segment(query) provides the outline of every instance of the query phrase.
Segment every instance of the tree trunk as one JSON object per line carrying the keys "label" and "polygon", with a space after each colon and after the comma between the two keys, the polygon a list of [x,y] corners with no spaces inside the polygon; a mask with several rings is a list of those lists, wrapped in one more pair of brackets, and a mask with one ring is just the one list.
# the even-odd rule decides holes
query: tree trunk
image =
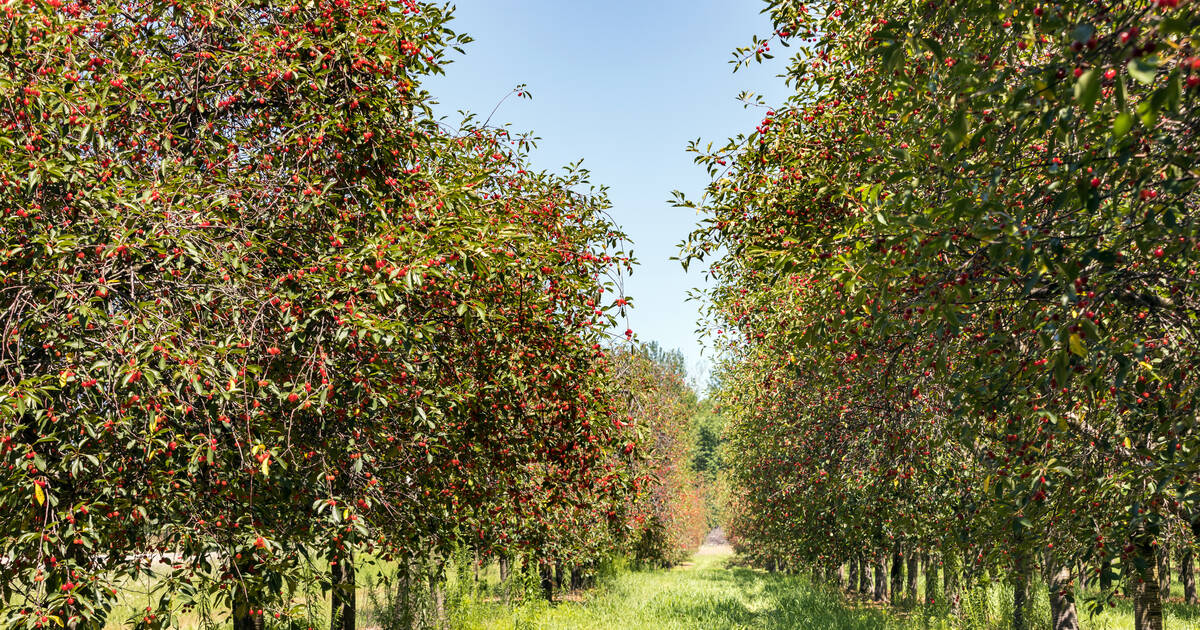
{"label": "tree trunk", "polygon": [[957,616],[961,609],[961,596],[958,589],[958,580],[960,561],[959,555],[952,550],[942,553],[944,576],[943,587],[944,593],[944,597],[953,615]]}
{"label": "tree trunk", "polygon": [[428,590],[432,602],[431,619],[431,626],[439,629],[448,627],[448,619],[445,604],[445,591],[443,587],[444,563],[434,553],[432,548],[429,553],[429,557],[427,570]]}
{"label": "tree trunk", "polygon": [[928,604],[936,604],[943,599],[938,596],[940,563],[940,559],[933,554],[929,554],[926,565],[924,602]]}
{"label": "tree trunk", "polygon": [[1179,576],[1183,588],[1185,603],[1189,605],[1194,605],[1198,604],[1194,568],[1195,560],[1193,547],[1189,544],[1184,546],[1180,559]]}
{"label": "tree trunk", "polygon": [[1163,602],[1169,601],[1171,581],[1170,560],[1169,547],[1164,544],[1160,544],[1157,549],[1158,573],[1160,584],[1160,591]]}
{"label": "tree trunk", "polygon": [[887,589],[886,560],[883,553],[879,553],[874,560],[874,588],[873,599],[880,602],[886,600],[888,592]]}
{"label": "tree trunk", "polygon": [[478,590],[480,581],[480,560],[478,548],[477,548],[473,550],[473,581],[475,589]]}
{"label": "tree trunk", "polygon": [[571,567],[570,588],[573,591],[577,591],[583,589],[583,570],[581,564],[576,564]]}
{"label": "tree trunk", "polygon": [[[1029,620],[1028,615],[1029,611],[1028,600],[1030,578],[1032,572],[1029,565],[1029,559],[1026,550],[1019,549],[1014,557],[1013,578],[1013,611],[1012,630],[1029,630]],[[1016,544],[1021,545],[1019,539]]]}
{"label": "tree trunk", "polygon": [[897,541],[894,546],[892,558],[890,577],[890,583],[891,601],[898,604],[902,598],[903,581],[904,573],[904,556]]}
{"label": "tree trunk", "polygon": [[906,595],[909,602],[915,604],[918,600],[918,595],[917,588],[919,572],[919,555],[914,551],[910,549],[907,561],[907,576]]}
{"label": "tree trunk", "polygon": [[330,630],[356,630],[356,592],[354,560],[352,554],[347,554],[346,558],[341,558],[331,565],[331,581],[332,585],[330,619]]}
{"label": "tree trunk", "polygon": [[545,598],[549,602],[553,603],[554,587],[553,571],[552,567],[548,561],[542,561],[538,563],[538,568],[540,576],[541,585]]}
{"label": "tree trunk", "polygon": [[848,571],[848,579],[850,590],[856,590],[859,584],[859,574],[858,559],[855,555],[850,557]]}
{"label": "tree trunk", "polygon": [[262,630],[264,622],[263,616],[256,605],[257,593],[252,593],[246,580],[256,572],[253,560],[247,557],[233,559],[232,573],[234,581],[234,591],[231,614],[233,630]]}
{"label": "tree trunk", "polygon": [[1069,568],[1064,563],[1051,577],[1048,584],[1048,589],[1051,612],[1052,630],[1079,630],[1079,623],[1074,600],[1074,589]]}
{"label": "tree trunk", "polygon": [[561,592],[566,581],[565,569],[561,560],[557,560],[554,565],[554,584],[555,590]]}
{"label": "tree trunk", "polygon": [[511,570],[509,557],[501,554],[498,560],[499,568],[499,574],[501,583],[504,584],[508,582]]}
{"label": "tree trunk", "polygon": [[1133,563],[1134,573],[1131,577],[1133,582],[1134,614],[1135,630],[1163,630],[1162,605],[1157,570],[1156,554],[1149,535],[1144,533],[1137,536],[1134,543],[1137,557]]}
{"label": "tree trunk", "polygon": [[397,626],[401,628],[411,628],[416,624],[413,616],[414,600],[412,585],[413,563],[412,558],[406,556],[401,561],[397,569],[397,583],[396,601],[400,604],[398,613],[400,617],[397,621]]}
{"label": "tree trunk", "polygon": [[1107,557],[1102,561],[1099,577],[1099,586],[1101,590],[1106,593],[1110,592],[1113,586],[1114,574],[1112,568],[1113,562],[1111,557]]}
{"label": "tree trunk", "polygon": [[871,591],[870,568],[869,563],[865,556],[860,554],[858,557],[859,571],[858,591],[863,594],[867,594]]}

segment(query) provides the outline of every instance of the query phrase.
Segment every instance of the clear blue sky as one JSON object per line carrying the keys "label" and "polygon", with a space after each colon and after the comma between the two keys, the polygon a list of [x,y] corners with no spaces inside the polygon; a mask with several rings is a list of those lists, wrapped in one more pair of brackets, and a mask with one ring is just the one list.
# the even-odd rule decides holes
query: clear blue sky
{"label": "clear blue sky", "polygon": [[688,290],[705,282],[695,265],[686,275],[677,261],[669,261],[698,218],[694,212],[669,206],[670,191],[680,190],[697,199],[709,178],[686,151],[687,141],[698,138],[718,143],[741,132],[752,131],[765,112],[744,106],[735,98],[743,89],[764,95],[768,103],[780,103],[787,94],[778,73],[787,48],[773,64],[733,71],[729,61],[734,48],[748,43],[752,35],[770,32],[769,20],[759,13],[764,3],[753,0],[460,0],[452,28],[476,39],[447,69],[447,76],[428,80],[425,85],[441,103],[439,111],[456,122],[456,110],[467,110],[485,117],[517,84],[528,84],[533,100],[508,99],[495,115],[491,123],[511,123],[515,132],[532,131],[542,138],[532,158],[534,168],[551,170],[582,158],[595,183],[609,186],[613,217],[632,238],[639,265],[625,286],[635,305],[628,322],[640,339],[684,351],[690,373],[703,387],[712,356],[695,334],[700,305],[686,301]]}

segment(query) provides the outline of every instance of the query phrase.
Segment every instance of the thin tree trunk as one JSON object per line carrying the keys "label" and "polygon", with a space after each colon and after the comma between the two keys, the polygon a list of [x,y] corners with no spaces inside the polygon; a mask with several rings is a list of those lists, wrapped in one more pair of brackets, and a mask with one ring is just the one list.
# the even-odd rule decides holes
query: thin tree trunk
{"label": "thin tree trunk", "polygon": [[1102,591],[1106,593],[1112,590],[1114,575],[1112,568],[1113,562],[1111,557],[1105,557],[1104,561],[1102,562],[1099,577],[1099,586]]}
{"label": "thin tree trunk", "polygon": [[572,591],[577,591],[582,589],[583,585],[583,572],[581,564],[576,564],[571,567],[570,587]]}
{"label": "thin tree trunk", "polygon": [[555,590],[560,591],[561,593],[566,580],[565,569],[561,560],[556,560],[554,567],[554,576]]}
{"label": "thin tree trunk", "polygon": [[400,618],[397,625],[401,628],[410,628],[415,625],[412,586],[411,582],[413,570],[411,558],[406,556],[399,564],[397,576],[398,580],[396,599],[399,603],[400,608],[399,612]]}
{"label": "thin tree trunk", "polygon": [[480,560],[478,548],[473,549],[473,581],[475,589],[478,589],[480,581]]}
{"label": "thin tree trunk", "polygon": [[1158,573],[1160,584],[1160,593],[1164,602],[1169,601],[1170,595],[1171,578],[1170,563],[1170,548],[1165,544],[1160,544],[1156,550],[1156,554],[1158,561]]}
{"label": "thin tree trunk", "polygon": [[953,615],[957,616],[961,609],[961,597],[958,587],[958,581],[960,562],[960,556],[952,550],[942,553],[944,575],[943,588],[945,599]]}
{"label": "thin tree trunk", "polygon": [[1134,568],[1133,582],[1135,630],[1163,630],[1162,606],[1155,553],[1148,534],[1142,533],[1135,540],[1134,545],[1138,560],[1132,563]]}
{"label": "thin tree trunk", "polygon": [[337,560],[331,567],[331,581],[332,585],[330,619],[330,630],[355,630],[356,624],[356,593],[354,560],[352,554],[347,554],[347,557]]}
{"label": "thin tree trunk", "polygon": [[858,557],[859,571],[858,591],[863,594],[867,594],[871,591],[870,568],[869,563],[865,555],[860,554]]}
{"label": "thin tree trunk", "polygon": [[1075,603],[1075,595],[1069,568],[1064,564],[1052,575],[1048,583],[1048,589],[1051,612],[1052,630],[1079,630],[1079,623]]}
{"label": "thin tree trunk", "polygon": [[[1029,613],[1028,599],[1030,578],[1032,573],[1027,552],[1021,548],[1014,559],[1013,576],[1013,611],[1012,630],[1029,630],[1028,611]],[[1023,544],[1018,539],[1017,545]]]}
{"label": "thin tree trunk", "polygon": [[898,541],[894,546],[893,550],[890,577],[890,581],[891,601],[898,604],[902,598],[903,589],[904,563],[904,556]]}
{"label": "thin tree trunk", "polygon": [[252,559],[245,557],[233,560],[234,595],[231,604],[231,614],[233,630],[262,630],[264,621],[263,616],[256,605],[257,593],[251,593],[247,581],[255,572],[255,567]]}
{"label": "thin tree trunk", "polygon": [[1189,605],[1194,605],[1198,604],[1197,597],[1196,584],[1194,567],[1195,561],[1193,548],[1189,545],[1185,545],[1181,554],[1179,570],[1180,572],[1180,581],[1183,587],[1185,603]]}
{"label": "thin tree trunk", "polygon": [[437,558],[431,548],[429,555],[429,559],[427,568],[429,593],[432,600],[432,626],[439,629],[448,627],[448,619],[445,606],[445,592],[443,586],[444,564],[441,559]]}
{"label": "thin tree trunk", "polygon": [[873,597],[874,601],[880,602],[887,599],[887,588],[886,561],[884,553],[878,553],[874,560],[874,590]]}
{"label": "thin tree trunk", "polygon": [[499,574],[501,583],[504,584],[508,582],[510,574],[510,561],[508,557],[501,554],[498,560],[499,568]]}
{"label": "thin tree trunk", "polygon": [[940,558],[930,553],[926,561],[925,584],[924,601],[928,604],[937,604],[942,598],[938,596],[940,563]]}
{"label": "thin tree trunk", "polygon": [[848,575],[848,579],[850,590],[856,590],[859,584],[858,571],[859,570],[858,563],[858,558],[852,555],[849,561]]}
{"label": "thin tree trunk", "polygon": [[553,603],[554,587],[553,572],[552,567],[548,561],[541,561],[537,564],[540,576],[541,585],[545,598],[549,602]]}
{"label": "thin tree trunk", "polygon": [[914,604],[918,602],[918,594],[917,590],[919,572],[919,556],[914,550],[910,549],[907,560],[907,576],[906,595],[909,601]]}

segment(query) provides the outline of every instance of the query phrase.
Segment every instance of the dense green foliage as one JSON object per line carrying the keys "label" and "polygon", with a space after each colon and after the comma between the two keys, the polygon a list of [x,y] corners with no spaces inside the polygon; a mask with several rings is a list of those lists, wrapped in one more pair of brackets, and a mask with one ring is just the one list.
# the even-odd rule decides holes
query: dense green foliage
{"label": "dense green foliage", "polygon": [[142,627],[171,627],[180,614],[229,616],[237,628],[289,625],[316,605],[297,581],[316,574],[334,592],[334,623],[352,624],[355,553],[419,560],[435,579],[452,551],[468,547],[482,556],[534,555],[536,564],[585,564],[628,548],[646,470],[641,455],[654,451],[627,421],[605,343],[616,313],[627,306],[615,280],[632,266],[625,239],[606,214],[607,200],[577,169],[554,175],[527,169],[528,139],[469,120],[455,130],[435,121],[419,83],[467,38],[447,29],[448,8],[419,0],[230,3],[124,0],[4,2],[0,9],[0,367],[0,622],[7,627],[95,627],[105,622],[122,586],[165,558],[172,570],[155,574],[153,602],[127,621]]}
{"label": "dense green foliage", "polygon": [[715,178],[701,204],[708,217],[685,246],[685,260],[711,259],[713,314],[731,357],[721,392],[731,424],[732,528],[744,547],[774,561],[871,564],[931,553],[968,582],[997,571],[1016,586],[1014,627],[1024,627],[1025,589],[1037,569],[1050,581],[1056,627],[1072,627],[1074,583],[1099,574],[1106,589],[1095,602],[1102,606],[1121,576],[1135,594],[1139,629],[1161,627],[1158,567],[1168,545],[1185,548],[1189,568],[1197,515],[1200,432],[1196,428],[1198,256],[1196,173],[1199,9],[1189,2],[866,2],[772,0],[767,3],[777,31],[741,53],[747,58],[768,55],[772,44],[802,42],[787,71],[796,96],[767,114],[755,132],[700,158]]}
{"label": "dense green foliage", "polygon": [[679,351],[666,352],[654,342],[617,354],[613,359],[618,366],[614,373],[624,387],[628,402],[628,420],[644,439],[647,451],[635,471],[634,486],[642,491],[635,509],[634,526],[637,538],[633,551],[635,562],[654,565],[672,565],[685,559],[697,548],[708,530],[701,480],[687,464],[695,449],[694,418],[697,408],[696,395],[687,384],[683,356]]}

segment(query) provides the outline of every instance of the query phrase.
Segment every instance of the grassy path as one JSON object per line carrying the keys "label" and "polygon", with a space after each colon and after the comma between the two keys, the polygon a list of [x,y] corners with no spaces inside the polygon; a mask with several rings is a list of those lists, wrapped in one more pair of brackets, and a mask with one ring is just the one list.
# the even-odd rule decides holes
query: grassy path
{"label": "grassy path", "polygon": [[[806,577],[772,573],[730,565],[730,547],[703,546],[692,562],[671,570],[622,572],[580,601],[567,601],[550,606],[540,599],[512,609],[499,604],[477,605],[459,611],[453,627],[470,630],[734,630],[744,629],[861,630],[943,630],[953,627],[943,613],[919,609],[906,612],[886,611],[868,602],[851,602],[839,591],[812,585]],[[991,602],[985,606],[982,599],[964,600],[962,627],[990,630],[1007,628],[1008,621],[1000,613],[1011,597],[1011,592],[997,585],[974,594]],[[1116,608],[1091,617],[1080,609],[1082,630],[1133,630],[1131,604],[1123,599]],[[1172,601],[1166,607],[1166,627],[1170,630],[1200,630],[1200,608]],[[1043,594],[1038,596],[1033,613],[1038,627],[1049,627],[1048,604]]]}
{"label": "grassy path", "polygon": [[896,626],[895,620],[874,609],[849,609],[839,595],[810,587],[804,578],[776,574],[726,565],[733,553],[728,546],[704,546],[692,563],[667,571],[630,572],[623,574],[583,602],[563,602],[551,607],[542,602],[514,609],[482,608],[459,620],[459,627],[483,630],[686,630],[785,629],[874,630]]}

